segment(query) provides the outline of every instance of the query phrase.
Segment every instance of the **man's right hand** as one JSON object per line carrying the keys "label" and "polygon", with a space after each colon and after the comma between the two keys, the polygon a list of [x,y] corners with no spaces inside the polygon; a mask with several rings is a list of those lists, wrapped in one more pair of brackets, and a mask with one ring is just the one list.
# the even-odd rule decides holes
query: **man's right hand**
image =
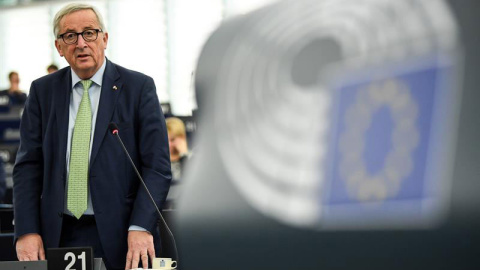
{"label": "man's right hand", "polygon": [[28,261],[45,260],[45,253],[42,239],[40,235],[35,233],[36,234],[27,234],[20,237],[19,238],[16,243],[16,248],[17,256],[19,261]]}

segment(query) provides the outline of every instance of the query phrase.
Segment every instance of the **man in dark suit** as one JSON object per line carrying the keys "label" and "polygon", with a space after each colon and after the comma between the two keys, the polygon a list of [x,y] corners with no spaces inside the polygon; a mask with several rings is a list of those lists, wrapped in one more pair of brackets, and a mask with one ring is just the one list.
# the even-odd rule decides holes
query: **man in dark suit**
{"label": "man in dark suit", "polygon": [[45,258],[44,248],[78,246],[93,246],[95,257],[103,257],[109,269],[129,269],[143,265],[146,269],[149,255],[152,259],[158,246],[159,236],[156,230],[157,215],[145,191],[140,187],[134,171],[117,140],[107,129],[110,122],[118,123],[119,133],[157,203],[161,207],[167,195],[171,179],[168,140],[164,117],[161,111],[154,83],[150,77],[121,67],[107,60],[104,53],[109,40],[101,16],[94,7],[82,4],[71,4],[58,11],[54,21],[55,44],[60,56],[65,57],[70,66],[33,82],[23,115],[20,129],[21,141],[13,174],[14,182],[15,232],[18,260],[36,260]]}

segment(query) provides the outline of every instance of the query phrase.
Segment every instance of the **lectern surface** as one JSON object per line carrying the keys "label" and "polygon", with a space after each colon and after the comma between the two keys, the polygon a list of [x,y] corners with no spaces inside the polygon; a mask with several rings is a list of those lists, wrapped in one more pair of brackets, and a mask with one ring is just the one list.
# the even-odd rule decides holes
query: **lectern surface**
{"label": "lectern surface", "polygon": [[47,261],[3,261],[5,262],[0,262],[0,270],[47,270]]}
{"label": "lectern surface", "polygon": [[[48,269],[47,265],[47,261],[0,261],[0,270],[46,270]],[[106,268],[101,258],[95,258],[94,261],[94,270],[106,270]]]}

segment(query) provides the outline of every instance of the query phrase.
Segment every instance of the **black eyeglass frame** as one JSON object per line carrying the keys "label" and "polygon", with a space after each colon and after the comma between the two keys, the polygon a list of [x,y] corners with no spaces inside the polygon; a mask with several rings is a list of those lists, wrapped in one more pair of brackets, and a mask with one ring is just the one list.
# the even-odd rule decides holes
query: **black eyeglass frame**
{"label": "black eyeglass frame", "polygon": [[[87,29],[81,32],[66,32],[57,36],[57,38],[61,38],[65,43],[70,45],[78,42],[78,36],[82,34],[82,38],[87,42],[92,42],[98,39],[98,33],[104,31],[101,29]],[[88,31],[93,31],[91,30],[95,31],[96,35],[95,39],[91,40],[86,40],[84,36],[84,33]],[[70,43],[65,40],[64,37],[65,34],[76,34],[76,37],[75,41]]]}

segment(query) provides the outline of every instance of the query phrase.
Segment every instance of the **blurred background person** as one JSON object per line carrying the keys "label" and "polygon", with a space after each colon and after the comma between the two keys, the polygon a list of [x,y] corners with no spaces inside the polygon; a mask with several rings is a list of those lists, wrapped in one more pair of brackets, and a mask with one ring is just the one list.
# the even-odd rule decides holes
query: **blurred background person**
{"label": "blurred background person", "polygon": [[20,90],[19,86],[20,80],[19,75],[17,72],[13,71],[9,73],[8,77],[10,85],[11,86],[7,89],[0,91],[0,97],[8,97],[8,104],[11,105],[19,105],[23,106],[26,100],[27,96],[24,92]]}
{"label": "blurred background person", "polygon": [[169,142],[170,158],[171,162],[172,176],[174,181],[178,181],[182,176],[182,171],[185,165],[185,163],[189,158],[191,154],[188,149],[187,136],[184,122],[180,119],[176,117],[171,117],[166,119],[167,130],[168,134]]}
{"label": "blurred background person", "polygon": [[58,66],[54,65],[56,64],[52,64],[48,66],[47,69],[48,74],[50,74],[54,72],[58,71]]}

